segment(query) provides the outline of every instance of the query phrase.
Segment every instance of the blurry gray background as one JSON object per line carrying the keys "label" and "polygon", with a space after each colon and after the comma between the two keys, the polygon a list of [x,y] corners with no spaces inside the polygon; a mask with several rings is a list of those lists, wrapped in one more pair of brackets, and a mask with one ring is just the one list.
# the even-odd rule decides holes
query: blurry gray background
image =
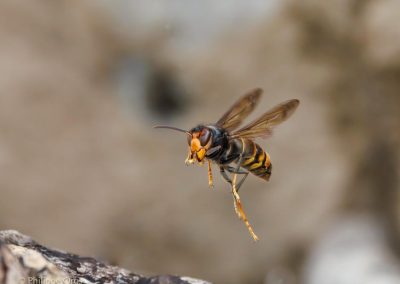
{"label": "blurry gray background", "polygon": [[[0,6],[0,228],[18,230],[49,246],[102,259],[140,273],[189,275],[218,283],[317,284],[400,283],[398,260],[400,253],[399,193],[400,95],[400,2],[395,0],[270,1],[165,1],[159,0],[119,1],[40,1],[2,0]],[[215,190],[208,190],[206,167],[186,167],[183,163],[187,153],[186,137],[179,133],[153,130],[154,124],[169,124],[188,129],[199,123],[216,121],[237,98],[254,87],[262,87],[266,93],[252,118],[283,100],[297,97],[302,103],[290,120],[278,127],[271,139],[257,141],[270,153],[274,169],[269,184],[251,175],[240,193],[247,214],[261,240],[254,244],[243,224],[235,215],[229,189],[215,169]]]}

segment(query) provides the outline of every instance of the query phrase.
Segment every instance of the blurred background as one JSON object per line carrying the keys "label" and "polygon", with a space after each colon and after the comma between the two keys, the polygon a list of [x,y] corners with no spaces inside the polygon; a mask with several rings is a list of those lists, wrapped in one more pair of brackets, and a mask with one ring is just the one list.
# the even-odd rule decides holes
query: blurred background
{"label": "blurred background", "polygon": [[[38,1],[2,0],[0,6],[0,228],[18,230],[49,246],[102,259],[145,275],[166,274],[187,275],[219,283],[292,284],[400,283],[400,223],[399,164],[400,150],[400,1],[337,0],[329,1],[307,0],[223,1],[133,0]],[[243,223],[235,216],[229,188],[215,168],[215,190],[208,190],[207,167],[184,166],[187,150],[186,137],[179,133],[151,129],[154,124],[168,124],[187,129],[199,123],[215,122],[238,97],[257,86],[265,89],[264,98],[250,119],[285,99],[298,98],[301,106],[290,120],[278,127],[270,140],[257,140],[270,154],[274,167],[270,183],[250,175],[240,192],[248,216],[261,241],[254,244]]]}

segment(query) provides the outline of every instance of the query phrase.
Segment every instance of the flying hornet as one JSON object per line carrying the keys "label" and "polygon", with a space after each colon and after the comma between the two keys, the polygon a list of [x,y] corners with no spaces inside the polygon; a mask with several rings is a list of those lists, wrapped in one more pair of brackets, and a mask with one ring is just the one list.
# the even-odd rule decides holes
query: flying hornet
{"label": "flying hornet", "polygon": [[201,165],[207,160],[208,166],[208,179],[210,188],[214,187],[211,166],[213,162],[219,167],[220,173],[223,179],[230,184],[234,202],[234,208],[239,219],[243,220],[247,227],[251,236],[256,242],[258,238],[247,218],[242,205],[238,192],[249,174],[250,173],[266,181],[270,180],[272,169],[272,165],[269,154],[258,144],[253,141],[258,137],[266,138],[271,136],[273,128],[290,117],[299,105],[299,100],[295,99],[286,101],[274,107],[266,112],[257,119],[242,128],[237,129],[242,122],[254,109],[259,102],[262,93],[262,89],[256,88],[238,99],[216,123],[210,124],[201,124],[188,131],[178,128],[170,126],[155,126],[155,128],[164,128],[179,131],[187,134],[187,140],[189,147],[189,153],[184,163],[191,164],[197,163]]}

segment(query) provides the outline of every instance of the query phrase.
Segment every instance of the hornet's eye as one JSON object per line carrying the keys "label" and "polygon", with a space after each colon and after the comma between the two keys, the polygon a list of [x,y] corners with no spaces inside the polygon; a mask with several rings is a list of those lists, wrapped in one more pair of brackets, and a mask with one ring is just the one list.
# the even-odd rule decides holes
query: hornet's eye
{"label": "hornet's eye", "polygon": [[192,136],[187,135],[187,140],[189,147],[191,144]]}
{"label": "hornet's eye", "polygon": [[211,134],[209,130],[206,128],[205,128],[201,131],[199,139],[200,140],[200,144],[203,146],[205,146],[208,142],[210,138]]}

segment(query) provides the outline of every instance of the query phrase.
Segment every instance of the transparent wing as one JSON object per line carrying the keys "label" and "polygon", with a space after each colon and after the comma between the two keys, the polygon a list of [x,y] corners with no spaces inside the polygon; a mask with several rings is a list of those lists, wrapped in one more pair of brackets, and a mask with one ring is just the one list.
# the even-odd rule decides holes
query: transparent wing
{"label": "transparent wing", "polygon": [[241,123],[254,109],[258,103],[261,95],[263,91],[259,87],[249,92],[242,97],[220,118],[216,124],[221,127],[227,130],[228,132],[238,127]]}
{"label": "transparent wing", "polygon": [[234,132],[229,136],[232,138],[243,138],[252,139],[258,137],[269,137],[272,133],[272,128],[277,125],[281,123],[291,116],[298,106],[300,101],[295,99],[281,103],[265,113],[260,117],[254,121],[242,128]]}

